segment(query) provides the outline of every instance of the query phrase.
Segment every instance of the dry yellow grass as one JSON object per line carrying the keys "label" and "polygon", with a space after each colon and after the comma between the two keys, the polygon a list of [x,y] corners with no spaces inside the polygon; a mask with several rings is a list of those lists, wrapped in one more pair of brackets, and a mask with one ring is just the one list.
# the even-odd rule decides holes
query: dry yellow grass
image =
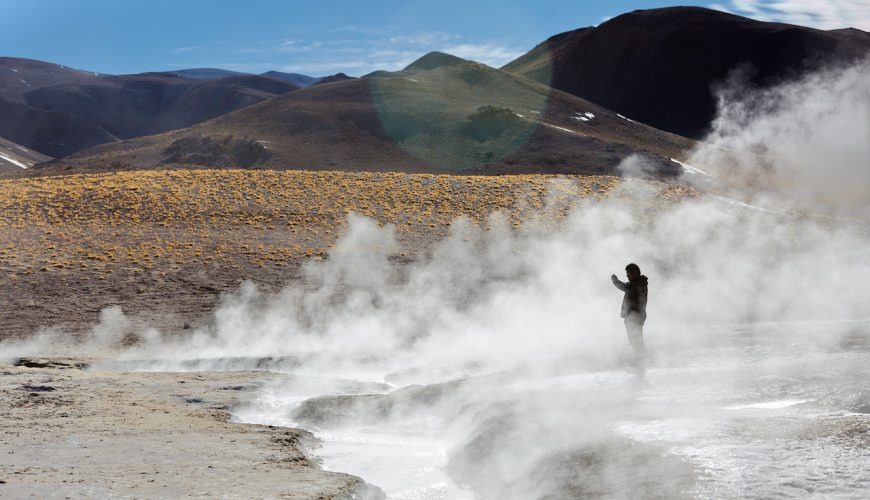
{"label": "dry yellow grass", "polygon": [[[170,273],[182,266],[229,269],[244,266],[285,266],[289,260],[323,256],[341,232],[347,213],[355,212],[385,223],[395,223],[401,241],[409,244],[442,236],[459,215],[483,224],[492,213],[499,210],[517,227],[532,213],[538,213],[549,205],[554,221],[579,199],[606,197],[620,181],[614,177],[592,176],[572,177],[540,175],[490,176],[456,176],[415,174],[247,170],[178,170],[170,171],[141,171],[0,180],[0,230],[5,238],[0,248],[0,264],[8,271],[7,276],[45,272],[73,273],[84,269],[107,274],[117,271]],[[658,188],[662,201],[691,194],[683,188],[662,184]]]}

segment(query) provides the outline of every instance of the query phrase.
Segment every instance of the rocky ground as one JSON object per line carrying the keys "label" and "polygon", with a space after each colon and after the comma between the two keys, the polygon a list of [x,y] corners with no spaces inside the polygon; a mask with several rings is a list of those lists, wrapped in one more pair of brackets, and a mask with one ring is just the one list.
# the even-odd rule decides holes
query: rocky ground
{"label": "rocky ground", "polygon": [[229,408],[264,379],[264,373],[241,372],[205,373],[133,373],[90,371],[83,360],[27,358],[0,365],[0,497],[12,498],[71,498],[216,496],[234,498],[298,498],[303,499],[380,498],[381,493],[353,476],[320,470],[304,450],[317,444],[310,434],[300,430],[229,422]]}

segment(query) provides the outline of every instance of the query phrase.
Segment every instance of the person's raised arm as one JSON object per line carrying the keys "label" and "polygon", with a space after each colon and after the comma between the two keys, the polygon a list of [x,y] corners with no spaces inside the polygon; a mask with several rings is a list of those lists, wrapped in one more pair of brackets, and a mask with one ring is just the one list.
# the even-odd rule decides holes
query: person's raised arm
{"label": "person's raised arm", "polygon": [[620,281],[615,274],[611,276],[611,279],[615,287],[624,292],[628,290],[628,285],[625,283]]}

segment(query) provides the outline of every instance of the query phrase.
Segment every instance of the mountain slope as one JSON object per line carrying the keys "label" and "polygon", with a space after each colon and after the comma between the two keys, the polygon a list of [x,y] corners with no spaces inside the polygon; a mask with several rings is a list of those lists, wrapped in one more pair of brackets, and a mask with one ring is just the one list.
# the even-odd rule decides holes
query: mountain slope
{"label": "mountain slope", "polygon": [[332,75],[323,77],[318,79],[313,85],[316,85],[330,83],[352,79],[355,77],[349,76],[342,72]]}
{"label": "mountain slope", "polygon": [[165,73],[187,78],[201,80],[210,80],[222,78],[229,76],[243,75],[244,73],[228,70],[212,68],[191,68],[168,72]]}
{"label": "mountain slope", "polygon": [[689,137],[701,137],[715,114],[715,103],[711,89],[738,67],[745,67],[752,84],[766,86],[823,64],[862,57],[870,51],[870,35],[855,29],[826,31],[790,25],[757,21],[709,9],[689,7],[633,11],[596,26],[555,35],[503,68],[596,103],[649,125]]}
{"label": "mountain slope", "polygon": [[0,137],[0,173],[20,172],[21,170],[30,168],[37,163],[44,162],[52,158],[29,149],[6,139]]}
{"label": "mountain slope", "polygon": [[293,84],[282,80],[254,75],[240,74],[214,79],[191,79],[167,73],[149,73],[117,76],[103,75],[74,70],[53,64],[22,59],[2,58],[0,62],[0,112],[4,118],[0,123],[0,135],[24,146],[52,156],[60,157],[99,144],[186,127],[300,88]]}
{"label": "mountain slope", "polygon": [[529,172],[616,173],[616,164],[634,152],[648,157],[661,175],[675,175],[679,168],[667,158],[677,156],[692,144],[689,140],[620,118],[614,113],[582,99],[549,88],[531,80],[446,54],[430,53],[400,72],[380,72],[368,78],[325,83],[287,94],[186,129],[94,148],[60,161],[51,162],[43,168],[56,171],[181,166],[246,167],[486,173]]}
{"label": "mountain slope", "polygon": [[60,84],[81,85],[99,81],[100,74],[73,69],[62,65],[27,59],[0,57],[0,135],[24,147],[54,156],[58,155],[68,149],[69,145],[76,150],[115,140],[112,134],[99,126],[79,117],[63,112],[42,110],[28,105],[25,98],[27,92],[47,86]]}
{"label": "mountain slope", "polygon": [[313,77],[295,73],[287,73],[276,71],[269,71],[261,74],[260,76],[275,78],[290,82],[302,88],[310,86],[318,82],[322,78]]}

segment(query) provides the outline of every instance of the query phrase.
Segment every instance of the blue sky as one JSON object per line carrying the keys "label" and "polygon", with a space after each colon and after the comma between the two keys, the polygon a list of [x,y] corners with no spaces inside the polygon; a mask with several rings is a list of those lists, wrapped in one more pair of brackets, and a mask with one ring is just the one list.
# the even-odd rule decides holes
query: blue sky
{"label": "blue sky", "polygon": [[[356,77],[376,69],[398,70],[430,50],[440,50],[495,66],[506,63],[555,33],[597,24],[610,17],[631,10],[675,5],[664,1],[507,0],[371,1],[334,0],[330,2],[261,0],[232,1],[218,0],[0,0],[0,55],[38,59],[103,73],[129,73],[199,67],[214,67],[257,73],[272,69],[320,76],[343,71]],[[732,0],[713,2],[678,2],[682,5],[710,6],[762,19],[788,21],[827,28],[851,26],[870,28],[870,0]]]}

